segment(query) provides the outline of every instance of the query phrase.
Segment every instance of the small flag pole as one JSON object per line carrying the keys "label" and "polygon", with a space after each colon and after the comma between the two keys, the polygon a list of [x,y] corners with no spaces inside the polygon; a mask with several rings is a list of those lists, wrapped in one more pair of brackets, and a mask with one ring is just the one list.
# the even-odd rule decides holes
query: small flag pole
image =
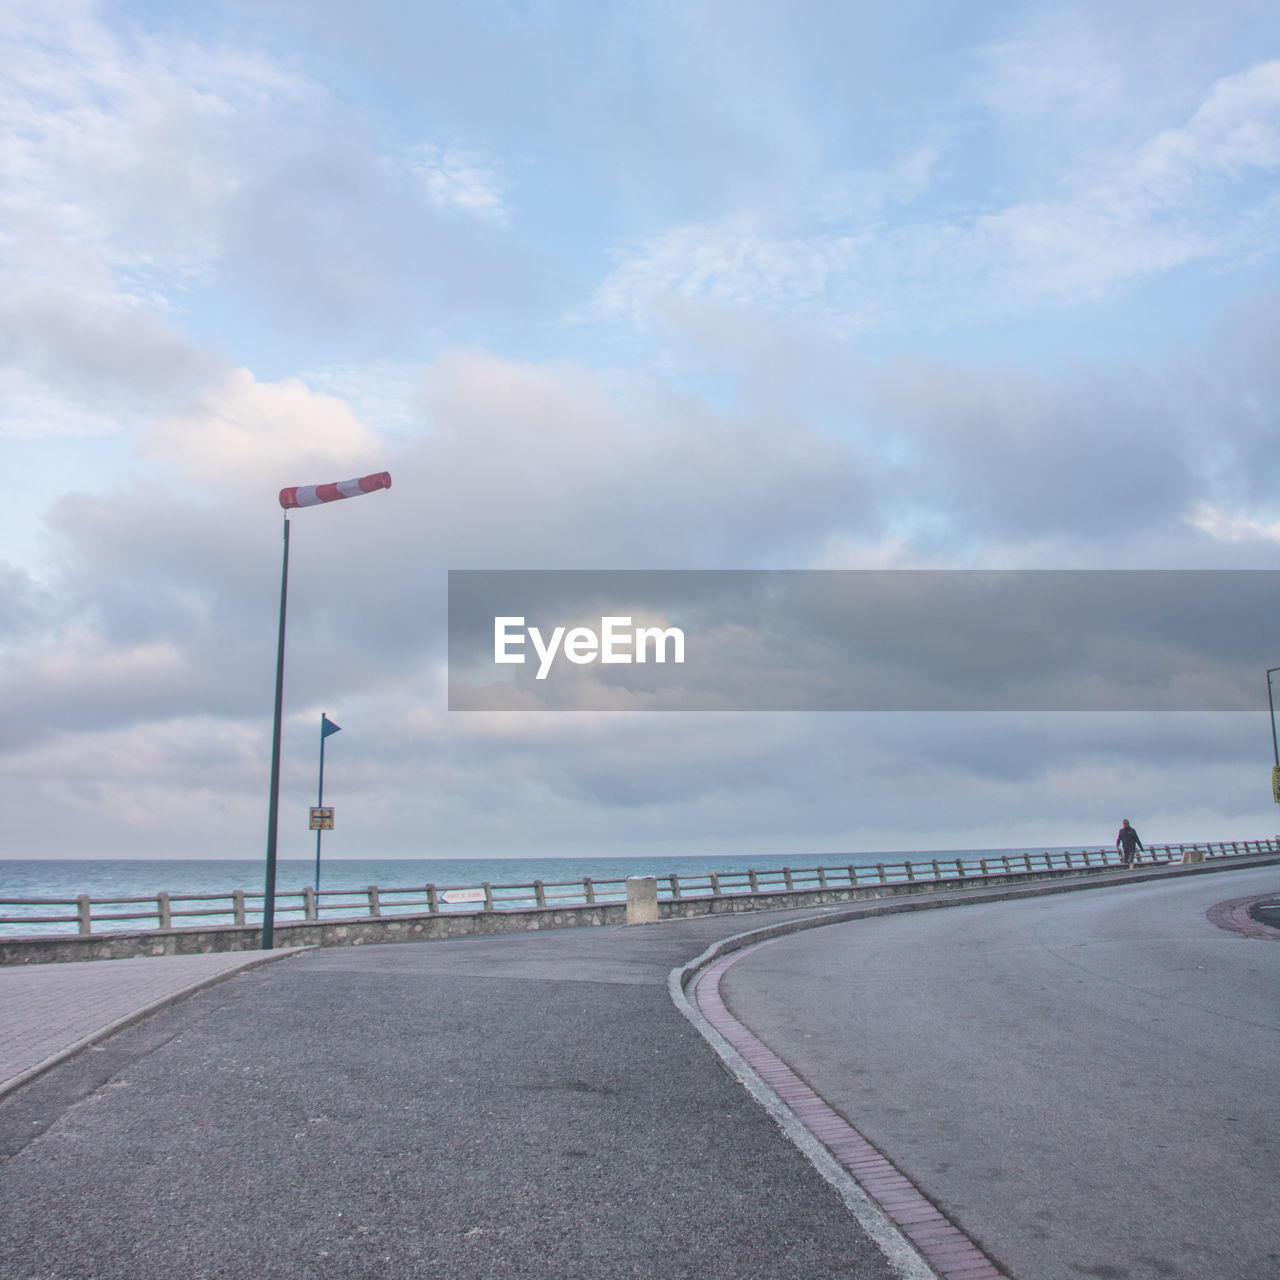
{"label": "small flag pole", "polygon": [[[323,791],[325,748],[325,741],[328,736],[339,731],[341,727],[328,720],[326,714],[322,712],[320,720],[320,739],[319,778],[317,808],[323,808]],[[320,888],[321,840],[323,827],[318,822],[316,832],[315,890],[318,894]]]}
{"label": "small flag pole", "polygon": [[[320,738],[319,777],[317,807],[323,807],[323,788],[325,745],[326,735],[324,729],[325,716],[323,711],[321,715]],[[321,846],[322,834],[322,828],[317,824],[316,839],[315,888],[317,894],[320,887]]]}
{"label": "small flag pole", "polygon": [[282,717],[290,522],[286,511],[283,523],[283,554],[275,690],[265,881],[261,949],[270,951],[274,946],[274,924],[278,823],[278,812]]}

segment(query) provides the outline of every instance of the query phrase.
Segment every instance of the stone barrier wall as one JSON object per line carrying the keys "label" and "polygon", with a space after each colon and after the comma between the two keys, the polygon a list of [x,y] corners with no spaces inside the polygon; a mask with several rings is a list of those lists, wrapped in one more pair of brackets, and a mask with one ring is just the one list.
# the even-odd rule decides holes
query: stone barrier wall
{"label": "stone barrier wall", "polygon": [[[1203,874],[1245,865],[1280,864],[1280,854],[1264,854],[1181,866],[1171,865],[1121,873],[1115,866],[1006,873],[844,888],[777,890],[748,895],[691,896],[657,902],[659,919],[829,906],[852,902],[925,897],[959,889],[1090,880],[1100,884],[1185,874]],[[627,906],[623,903],[442,914],[414,914],[275,924],[277,946],[349,946],[567,928],[627,924]],[[73,936],[35,936],[0,938],[0,965],[9,965],[258,950],[262,946],[259,926],[222,925]]]}

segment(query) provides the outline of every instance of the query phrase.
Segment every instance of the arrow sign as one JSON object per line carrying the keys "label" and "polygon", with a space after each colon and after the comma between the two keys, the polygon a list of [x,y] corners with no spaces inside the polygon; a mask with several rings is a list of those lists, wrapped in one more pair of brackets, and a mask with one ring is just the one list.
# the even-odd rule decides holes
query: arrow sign
{"label": "arrow sign", "polygon": [[481,888],[448,889],[440,895],[441,901],[451,904],[485,902],[485,891]]}

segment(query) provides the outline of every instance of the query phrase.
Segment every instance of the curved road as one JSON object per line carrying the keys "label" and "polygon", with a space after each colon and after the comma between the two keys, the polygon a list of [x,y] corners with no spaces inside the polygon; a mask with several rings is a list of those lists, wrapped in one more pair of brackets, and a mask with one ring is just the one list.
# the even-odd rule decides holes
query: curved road
{"label": "curved road", "polygon": [[1280,891],[1280,871],[1273,867],[878,918],[791,934],[746,955],[728,971],[720,988],[730,1008],[1018,1280],[1273,1280],[1280,1275],[1280,1086],[1280,941],[1245,938],[1209,923],[1205,911],[1221,900]]}

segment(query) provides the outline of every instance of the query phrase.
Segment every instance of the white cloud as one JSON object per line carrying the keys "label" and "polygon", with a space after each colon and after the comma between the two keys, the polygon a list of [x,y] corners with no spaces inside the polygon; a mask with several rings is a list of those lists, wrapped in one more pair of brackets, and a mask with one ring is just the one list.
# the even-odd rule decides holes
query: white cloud
{"label": "white cloud", "polygon": [[1280,520],[1267,524],[1238,512],[1231,512],[1216,504],[1200,500],[1189,514],[1183,517],[1186,523],[1218,542],[1226,543],[1269,542],[1280,543]]}
{"label": "white cloud", "polygon": [[912,204],[927,192],[945,153],[941,144],[928,144],[918,148],[889,167],[879,170],[853,170],[838,172],[825,183],[812,203],[815,216],[828,221],[846,222],[854,215],[866,217],[882,214],[892,206]]}
{"label": "white cloud", "polygon": [[1177,199],[1198,183],[1220,177],[1236,178],[1255,170],[1270,170],[1280,164],[1280,60],[1269,61],[1217,81],[1199,108],[1185,125],[1163,131],[1138,151],[1132,164],[1130,186],[1154,203]]}
{"label": "white cloud", "polygon": [[117,417],[101,408],[88,405],[68,395],[57,387],[50,387],[22,368],[0,367],[0,438],[17,439],[103,434],[119,430],[121,425]]}
{"label": "white cloud", "polygon": [[1089,20],[1081,11],[1047,5],[1031,12],[1021,29],[978,50],[979,72],[971,87],[972,95],[1000,117],[1002,124],[1015,130],[1023,127],[1042,128],[1047,117],[1069,113],[1075,118],[1115,104],[1125,84],[1124,60],[1115,44],[1115,32]]}
{"label": "white cloud", "polygon": [[[113,272],[157,273],[179,278],[202,271],[218,250],[222,208],[236,193],[243,135],[268,101],[277,105],[315,93],[305,83],[263,58],[135,31],[128,42],[111,33],[91,4],[44,6],[19,3],[7,30],[0,32],[0,55],[11,72],[0,91],[0,188],[4,193],[0,209],[13,236],[40,236],[50,252],[23,255],[23,274],[66,281],[77,277],[52,247],[72,243]],[[127,279],[116,283],[122,297],[135,292]]]}
{"label": "white cloud", "polygon": [[419,364],[383,359],[368,362],[330,365],[304,371],[299,376],[302,382],[316,390],[345,401],[355,415],[382,438],[402,438],[418,434],[422,425],[421,390],[422,370]]}
{"label": "white cloud", "polygon": [[[709,297],[726,303],[816,319],[847,335],[907,323],[931,325],[1092,298],[1192,262],[1217,264],[1260,252],[1275,253],[1280,208],[1271,192],[1251,190],[1251,179],[1271,181],[1280,159],[1280,60],[1217,80],[1186,124],[1165,130],[1140,146],[1092,162],[1050,194],[965,218],[887,224],[866,218],[851,220],[842,230],[780,231],[758,218],[743,216],[661,232],[626,253],[595,294],[594,315],[646,323],[662,296]],[[938,161],[926,152],[918,161],[917,191]],[[882,184],[890,191],[897,180],[887,173]]]}
{"label": "white cloud", "polygon": [[[298,475],[320,465],[373,466],[381,446],[342,399],[312,390],[297,377],[270,383],[258,382],[248,370],[237,368],[209,387],[196,410],[164,418],[149,436],[152,450],[194,479],[229,481],[242,484],[250,478],[261,481],[266,476]],[[280,485],[310,481],[282,480]]]}
{"label": "white cloud", "polygon": [[422,142],[412,153],[408,162],[409,171],[417,178],[429,202],[441,210],[454,210],[499,222],[506,219],[499,180],[493,163],[479,152]]}
{"label": "white cloud", "polygon": [[[21,3],[8,6],[0,32],[0,133],[0,364],[21,369],[20,419],[7,430],[28,436],[59,430],[82,430],[121,389],[148,410],[170,409],[233,359],[268,358],[279,336],[262,334],[263,317],[288,317],[289,337],[301,329],[345,329],[367,321],[394,329],[424,309],[458,309],[460,297],[491,298],[524,287],[514,252],[501,285],[476,283],[475,255],[497,256],[492,241],[505,217],[496,166],[470,147],[422,145],[409,163],[387,139],[393,131],[322,83],[261,52],[142,26],[113,26],[96,5]],[[193,312],[206,323],[192,336]]]}

